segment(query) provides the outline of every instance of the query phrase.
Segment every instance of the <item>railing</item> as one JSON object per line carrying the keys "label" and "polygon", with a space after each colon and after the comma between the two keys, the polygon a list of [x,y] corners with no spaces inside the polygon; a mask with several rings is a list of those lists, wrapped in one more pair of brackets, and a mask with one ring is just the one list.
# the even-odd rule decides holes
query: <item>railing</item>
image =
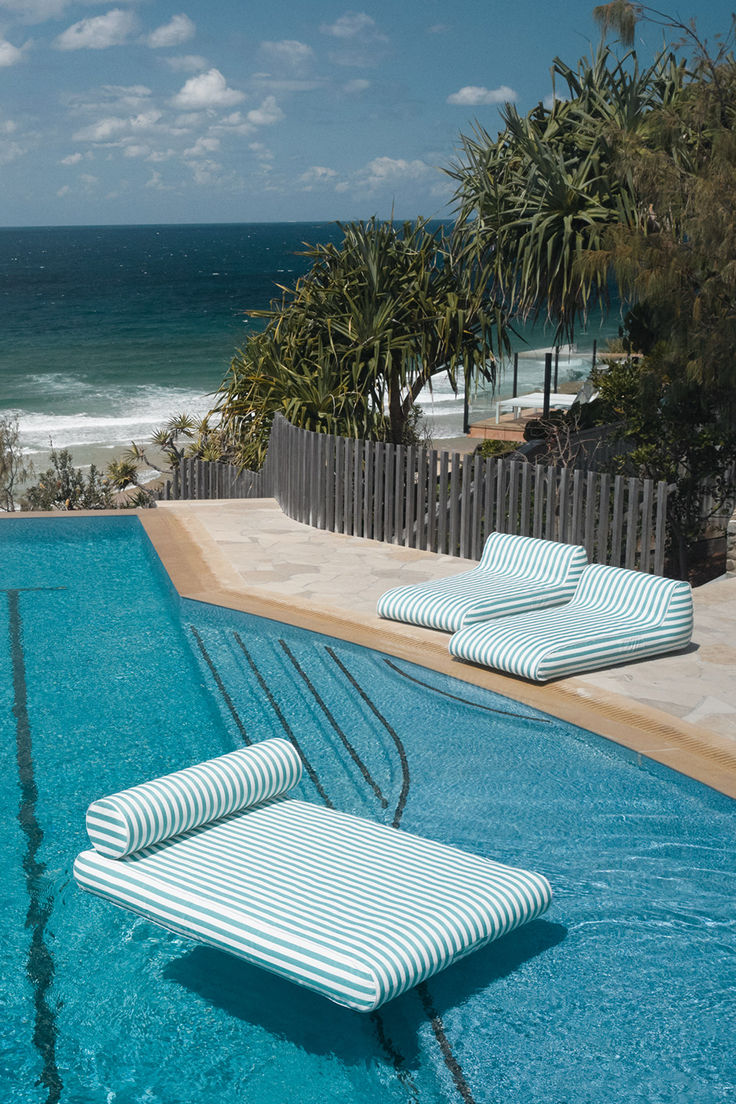
{"label": "railing", "polygon": [[590,560],[662,575],[664,569],[667,484],[601,473],[462,455],[419,446],[399,446],[346,439],[295,428],[279,415],[274,421],[267,458],[262,471],[240,473],[226,465],[184,460],[162,494],[162,498],[275,497],[288,516],[314,527],[479,560],[486,537],[495,530],[585,546]]}

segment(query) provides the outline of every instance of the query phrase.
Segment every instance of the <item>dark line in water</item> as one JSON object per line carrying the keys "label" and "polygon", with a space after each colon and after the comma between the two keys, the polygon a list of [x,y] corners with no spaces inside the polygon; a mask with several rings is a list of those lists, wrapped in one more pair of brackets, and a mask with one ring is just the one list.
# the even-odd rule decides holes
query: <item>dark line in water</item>
{"label": "dark line in water", "polygon": [[[10,650],[13,676],[14,701],[12,710],[16,720],[16,742],[18,773],[21,795],[18,820],[27,842],[23,865],[29,901],[25,926],[31,929],[31,941],[27,957],[26,970],[33,992],[35,1011],[33,1041],[42,1061],[40,1083],[48,1089],[47,1104],[56,1104],[61,1098],[63,1086],[56,1062],[57,1025],[55,1012],[49,1006],[48,995],[54,980],[54,961],[45,941],[45,931],[52,909],[53,899],[49,894],[42,903],[43,878],[46,867],[37,857],[43,840],[43,833],[36,816],[38,793],[35,780],[30,722],[28,712],[27,689],[22,641],[22,630],[19,601],[19,590],[8,590]],[[64,588],[24,588],[35,590]]]}
{"label": "dark line in water", "polygon": [[[291,728],[238,633],[234,631],[234,636],[260,685],[277,715],[284,730],[303,761],[308,774],[324,803],[328,808],[335,809],[334,803],[330,799],[320,781],[316,771],[311,767]],[[421,1104],[417,1088],[403,1058],[386,1034],[384,1022],[380,1011],[376,1010],[370,1016],[376,1028],[379,1044],[384,1050],[392,1064],[397,1079],[407,1093],[412,1104]],[[288,654],[288,649],[282,640],[285,649]]]}
{"label": "dark line in water", "polygon": [[427,983],[423,981],[417,988],[422,1003],[430,1022],[440,1047],[445,1063],[453,1078],[455,1085],[465,1104],[476,1104],[475,1100],[465,1078],[462,1068],[453,1053],[445,1031],[443,1022],[433,1005]]}
{"label": "dark line in water", "polygon": [[368,768],[340,726],[307,674],[289,648],[285,640],[280,639],[279,643],[297,672],[304,681],[307,687],[320,707],[363,776],[375,793],[384,809],[388,807],[388,801],[372,776]]}
{"label": "dark line in water", "polygon": [[260,686],[277,716],[288,738],[297,751],[303,762],[308,775],[324,802],[331,810],[335,807],[324,790],[315,771],[306,756],[284,715],[237,631],[235,631],[234,637],[251,668]]}
{"label": "dark line in water", "polygon": [[384,663],[395,672],[412,682],[452,700],[489,712],[518,719],[523,719],[540,723],[551,724],[552,721],[544,717],[530,717],[524,714],[510,712],[472,701],[439,688],[421,680],[401,669],[388,658],[384,658]]}
{"label": "dark line in water", "polygon": [[[462,1068],[453,1052],[441,1018],[433,1007],[427,983],[423,982],[417,988],[422,1003],[440,1047],[444,1062],[450,1073],[457,1089],[466,1104],[476,1104],[463,1073]],[[394,740],[400,757],[404,781],[392,825],[398,827],[405,807],[410,785],[410,776],[408,760],[403,743],[397,733],[360,686],[330,646],[326,646],[326,650]],[[384,1042],[387,1050],[391,1052]]]}
{"label": "dark line in water", "polygon": [[406,1067],[404,1060],[402,1056],[386,1033],[382,1016],[378,1010],[374,1010],[370,1015],[375,1027],[379,1042],[391,1060],[398,1080],[409,1094],[411,1100],[418,1104],[422,1104],[417,1089],[410,1072]]}
{"label": "dark line in water", "polygon": [[326,646],[326,651],[390,735],[398,751],[402,773],[402,787],[392,823],[392,827],[398,827],[402,818],[408,796],[410,785],[410,775],[408,761],[404,746],[398,734],[367,695],[330,646]]}
{"label": "dark line in water", "polygon": [[209,655],[202,639],[196,628],[190,624],[190,629],[203,657],[209,668],[214,678],[218,688],[241,734],[243,740],[247,747],[250,745],[251,741],[241,720],[234,704],[218,672],[212,659]]}

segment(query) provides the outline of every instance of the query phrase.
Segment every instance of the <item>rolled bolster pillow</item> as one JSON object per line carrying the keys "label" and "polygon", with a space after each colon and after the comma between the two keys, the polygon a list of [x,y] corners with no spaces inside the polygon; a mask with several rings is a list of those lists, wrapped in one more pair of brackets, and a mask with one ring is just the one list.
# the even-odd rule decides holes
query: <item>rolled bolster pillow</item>
{"label": "rolled bolster pillow", "polygon": [[232,752],[98,800],[91,804],[86,814],[86,826],[91,843],[97,852],[111,858],[121,858],[159,842],[286,792],[300,781],[302,770],[301,758],[291,744],[282,739],[271,739],[261,743]]}

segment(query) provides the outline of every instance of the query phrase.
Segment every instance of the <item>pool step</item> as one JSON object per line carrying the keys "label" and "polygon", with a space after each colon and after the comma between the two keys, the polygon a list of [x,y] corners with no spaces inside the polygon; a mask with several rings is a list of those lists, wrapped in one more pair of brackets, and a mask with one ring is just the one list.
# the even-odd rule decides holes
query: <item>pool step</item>
{"label": "pool step", "polygon": [[395,742],[363,683],[370,687],[370,666],[377,658],[336,641],[288,630],[283,626],[262,628],[263,623],[236,625],[192,623],[188,626],[195,656],[224,723],[236,745],[277,736],[289,739],[299,750],[306,766],[300,790],[308,798],[391,822],[402,791],[402,766]]}

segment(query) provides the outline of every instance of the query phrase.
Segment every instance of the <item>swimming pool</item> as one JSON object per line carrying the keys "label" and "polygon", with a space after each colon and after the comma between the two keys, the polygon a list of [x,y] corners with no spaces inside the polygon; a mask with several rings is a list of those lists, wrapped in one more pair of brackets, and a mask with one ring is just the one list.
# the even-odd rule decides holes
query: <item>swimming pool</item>
{"label": "swimming pool", "polygon": [[[200,1104],[311,1102],[573,1102],[726,1102],[734,1098],[732,1006],[736,982],[733,902],[733,801],[615,745],[475,687],[350,644],[237,613],[178,599],[136,518],[8,519],[0,524],[0,685],[2,872],[0,1099],[16,1102]],[[547,875],[556,893],[549,913],[365,1018],[214,951],[201,948],[80,892],[71,881],[72,858],[85,846],[84,811],[94,797],[274,734],[296,742],[307,764],[300,794]]]}

